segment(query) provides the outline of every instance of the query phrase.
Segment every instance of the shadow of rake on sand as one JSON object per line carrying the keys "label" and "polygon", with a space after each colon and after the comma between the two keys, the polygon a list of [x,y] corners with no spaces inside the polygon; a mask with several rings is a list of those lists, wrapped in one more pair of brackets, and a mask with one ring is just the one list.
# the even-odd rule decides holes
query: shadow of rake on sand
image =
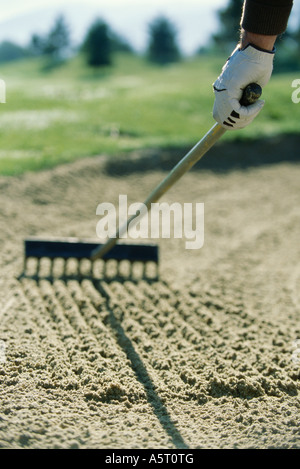
{"label": "shadow of rake on sand", "polygon": [[106,298],[107,302],[106,306],[108,314],[107,322],[112,330],[115,331],[117,343],[124,352],[129,360],[132,368],[138,380],[143,386],[147,395],[147,399],[162,427],[169,437],[176,448],[185,449],[189,448],[172,420],[167,408],[155,390],[155,386],[141,358],[135,349],[130,339],[126,334],[119,320],[115,315],[113,310],[110,306],[110,296],[103,287],[101,280],[97,281],[94,281],[94,287],[102,296]]}

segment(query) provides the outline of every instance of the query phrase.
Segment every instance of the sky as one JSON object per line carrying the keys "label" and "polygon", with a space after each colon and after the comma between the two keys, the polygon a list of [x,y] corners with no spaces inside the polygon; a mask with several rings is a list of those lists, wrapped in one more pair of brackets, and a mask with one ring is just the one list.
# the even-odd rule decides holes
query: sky
{"label": "sky", "polygon": [[[58,5],[59,7],[62,6],[72,5],[76,3],[81,4],[86,6],[91,5],[101,8],[103,6],[124,7],[133,7],[140,8],[142,3],[142,8],[151,6],[157,9],[164,8],[169,8],[176,4],[181,4],[183,3],[175,0],[98,0],[87,0],[74,2],[74,0],[63,0],[63,2],[58,0],[25,0],[11,0],[8,2],[5,0],[1,0],[0,15],[0,22],[4,20],[20,13],[28,12],[38,8]],[[194,6],[212,6],[212,0],[185,0],[184,4],[187,8]],[[214,0],[213,4],[217,6],[219,5],[226,4],[226,0]]]}
{"label": "sky", "polygon": [[49,30],[58,14],[64,14],[71,31],[73,41],[78,44],[82,39],[88,27],[96,16],[105,19],[113,30],[125,37],[138,50],[143,50],[147,41],[147,28],[150,21],[155,17],[162,14],[169,18],[177,28],[179,42],[184,52],[193,53],[200,45],[204,45],[218,24],[216,11],[227,4],[229,0],[84,0],[0,0],[0,42],[4,40],[10,40],[21,45],[27,45],[32,33],[44,34]]}

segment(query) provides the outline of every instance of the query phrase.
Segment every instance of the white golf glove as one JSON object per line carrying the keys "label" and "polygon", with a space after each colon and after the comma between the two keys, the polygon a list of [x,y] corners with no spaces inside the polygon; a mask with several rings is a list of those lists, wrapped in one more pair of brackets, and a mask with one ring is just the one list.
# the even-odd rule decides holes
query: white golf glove
{"label": "white golf glove", "polygon": [[275,51],[271,52],[261,50],[255,46],[249,44],[243,50],[238,45],[225,64],[220,75],[213,85],[215,97],[213,112],[214,119],[221,125],[228,130],[240,129],[246,127],[258,114],[264,105],[264,100],[259,100],[253,104],[246,107],[240,105],[240,101],[244,89],[251,83],[256,83],[263,88],[269,82],[273,69],[273,62]]}

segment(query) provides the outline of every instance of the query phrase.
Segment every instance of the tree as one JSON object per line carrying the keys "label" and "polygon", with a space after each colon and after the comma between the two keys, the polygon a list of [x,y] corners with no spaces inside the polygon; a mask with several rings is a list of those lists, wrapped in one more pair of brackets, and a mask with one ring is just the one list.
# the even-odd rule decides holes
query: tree
{"label": "tree", "polygon": [[220,31],[212,36],[213,42],[222,50],[231,50],[237,43],[239,39],[239,30],[243,4],[244,4],[244,0],[229,0],[228,6],[218,11],[218,16],[220,24]]}
{"label": "tree", "polygon": [[299,71],[300,63],[300,27],[294,31],[289,29],[284,33],[284,36],[278,38],[276,44],[276,59],[274,63],[274,73],[291,72]]}
{"label": "tree", "polygon": [[30,56],[30,52],[26,49],[10,41],[3,41],[0,45],[0,63],[1,63],[18,60],[26,57]]}
{"label": "tree", "polygon": [[176,36],[176,32],[175,28],[171,22],[167,19],[163,17],[157,17],[149,26],[149,32],[150,38],[148,48],[148,56],[150,60],[161,65],[169,63],[178,61],[180,58],[180,51],[177,43]]}
{"label": "tree", "polygon": [[112,45],[110,35],[110,31],[108,25],[101,19],[96,19],[89,29],[83,43],[82,48],[87,60],[88,65],[95,68],[105,66],[111,65],[112,61]]}
{"label": "tree", "polygon": [[41,36],[37,34],[33,34],[29,44],[29,48],[33,55],[39,56],[40,55],[45,55],[51,58],[56,59],[62,59],[67,53],[70,46],[70,33],[64,17],[61,15],[58,16],[48,34],[44,36]]}
{"label": "tree", "polygon": [[45,40],[44,45],[44,54],[49,55],[55,58],[62,58],[67,51],[70,44],[70,38],[69,29],[63,16],[59,16],[56,20],[53,26]]}
{"label": "tree", "polygon": [[38,34],[34,33],[31,38],[30,42],[29,43],[29,49],[34,56],[38,56],[43,55],[44,51],[44,39],[40,36]]}

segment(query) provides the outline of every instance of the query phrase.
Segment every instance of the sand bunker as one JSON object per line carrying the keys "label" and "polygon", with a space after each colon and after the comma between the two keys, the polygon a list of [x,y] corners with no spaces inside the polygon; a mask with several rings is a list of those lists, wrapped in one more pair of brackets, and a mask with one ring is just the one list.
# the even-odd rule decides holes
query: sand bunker
{"label": "sand bunker", "polygon": [[106,172],[105,157],[85,160],[41,173],[0,179],[1,194],[0,235],[1,242],[0,351],[0,448],[299,448],[300,306],[300,195],[299,190],[300,166],[295,163],[284,163],[218,173],[206,170],[189,173],[163,198],[169,202],[203,202],[205,206],[205,246],[197,251],[186,251],[184,239],[160,239],[161,258],[159,279],[75,276],[47,278],[20,277],[23,267],[23,238],[28,235],[95,237],[97,204],[106,201],[117,202],[119,194],[127,194],[130,202],[142,201],[166,173],[160,170],[127,174],[120,177]]}

